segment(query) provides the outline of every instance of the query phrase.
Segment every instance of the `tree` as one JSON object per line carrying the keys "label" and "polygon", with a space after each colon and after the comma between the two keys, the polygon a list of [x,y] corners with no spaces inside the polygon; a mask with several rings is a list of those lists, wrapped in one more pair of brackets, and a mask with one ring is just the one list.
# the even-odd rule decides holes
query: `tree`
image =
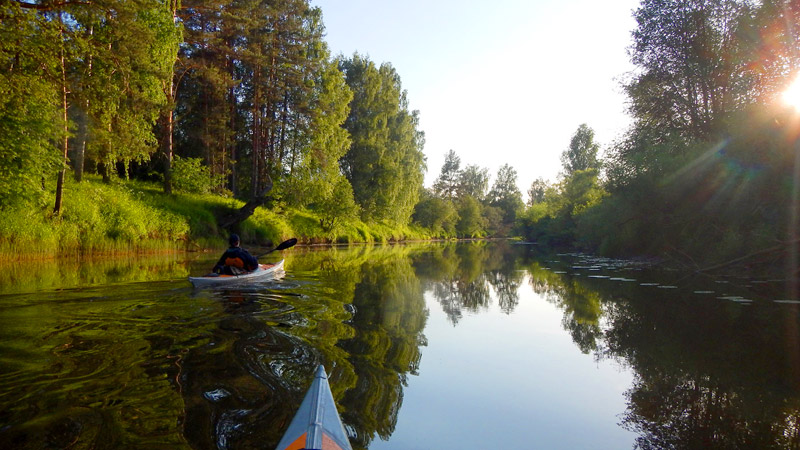
{"label": "tree", "polygon": [[480,167],[476,165],[468,165],[460,174],[458,179],[457,194],[459,198],[470,196],[481,202],[484,198],[488,189],[489,175],[488,169]]}
{"label": "tree", "polygon": [[639,69],[625,87],[630,100],[630,112],[638,120],[645,122],[647,127],[660,130],[664,136],[672,134],[700,139],[707,139],[714,129],[718,129],[729,112],[755,101],[751,88],[755,78],[746,70],[749,63],[747,46],[742,46],[741,36],[756,35],[760,32],[744,26],[752,10],[750,2],[741,0],[645,0],[633,14],[638,26],[633,33],[633,44],[630,49],[631,60]]}
{"label": "tree", "polygon": [[107,5],[86,12],[84,20],[94,28],[90,39],[92,59],[91,76],[86,76],[87,83],[82,86],[81,98],[89,98],[89,140],[86,150],[107,182],[115,171],[118,162],[126,168],[131,161],[146,161],[157,148],[157,140],[153,132],[154,125],[167,100],[162,88],[164,82],[170,79],[180,34],[169,5],[160,0],[150,0],[133,3],[119,0]]}
{"label": "tree", "polygon": [[342,60],[339,65],[354,96],[345,126],[352,138],[352,145],[340,162],[341,169],[352,185],[356,200],[362,209],[362,217],[367,220],[384,220],[398,224],[408,223],[422,188],[425,160],[422,151],[425,136],[418,128],[418,111],[409,112],[406,93],[402,88],[399,76],[391,65],[385,63],[378,67],[367,58],[356,54],[350,59]]}
{"label": "tree", "polygon": [[599,145],[594,142],[594,131],[585,124],[581,124],[573,135],[570,142],[568,149],[563,152],[561,158],[562,164],[567,175],[568,176],[578,171],[593,169],[598,169],[600,165],[597,156]]}
{"label": "tree", "polygon": [[175,154],[171,169],[173,180],[172,179],[173,188],[178,191],[199,194],[206,194],[211,192],[218,184],[214,176],[210,173],[210,169],[207,165],[203,165],[201,158],[184,158]]}
{"label": "tree", "polygon": [[504,224],[509,227],[514,223],[517,213],[524,206],[521,194],[517,185],[517,172],[511,165],[506,164],[499,168],[495,181],[487,196],[488,205],[501,209],[502,219]]}
{"label": "tree", "polygon": [[[161,64],[170,49],[177,49],[177,41],[166,39],[166,34],[173,33],[176,27],[166,5],[161,0],[144,0],[137,2],[109,0],[99,3],[72,2],[46,3],[9,2],[3,8],[4,31],[7,21],[19,25],[19,30],[29,34],[10,37],[4,48],[10,64],[9,73],[15,80],[14,87],[20,89],[18,82],[29,76],[43,77],[40,88],[58,92],[59,132],[50,138],[59,141],[60,168],[56,188],[54,213],[60,213],[65,172],[69,150],[68,136],[73,132],[69,114],[80,115],[87,129],[81,131],[80,141],[92,137],[86,149],[100,166],[105,176],[120,163],[125,166],[132,161],[147,160],[154,149],[153,124],[164,99],[159,88],[159,81],[170,76]],[[80,143],[79,161],[83,152],[83,142]],[[40,54],[30,53],[38,45]],[[34,72],[23,77],[21,70]],[[38,59],[36,67],[27,65]],[[45,158],[43,162],[46,166],[51,159]],[[24,108],[24,104],[12,105]]]}
{"label": "tree", "polygon": [[[240,85],[227,88],[229,105],[238,105],[244,125],[239,136],[240,144],[236,159],[241,163],[238,175],[248,178],[251,198],[259,195],[274,178],[277,195],[283,195],[286,179],[291,177],[293,165],[309,147],[316,77],[322,71],[327,53],[322,42],[323,28],[320,9],[310,7],[306,0],[282,0],[273,2],[233,2],[231,8],[239,19],[234,21],[225,20],[226,31],[220,37],[228,53],[226,57],[213,60],[225,61],[227,73],[235,73],[235,79],[241,80]],[[229,120],[235,119],[236,115],[228,113]]]}
{"label": "tree", "polygon": [[352,188],[346,178],[341,176],[333,182],[333,187],[330,193],[318,202],[317,208],[321,215],[320,221],[320,225],[324,231],[329,232],[334,231],[340,223],[356,218],[358,214],[358,205],[355,203]]}
{"label": "tree", "polygon": [[456,234],[456,224],[459,218],[456,208],[451,200],[442,198],[430,190],[423,189],[420,200],[416,206],[412,217],[415,222],[429,229],[435,234],[452,235]]}
{"label": "tree", "polygon": [[482,235],[486,227],[486,222],[483,217],[482,213],[483,209],[479,201],[469,195],[459,199],[457,206],[458,220],[456,224],[456,231],[459,237],[476,237]]}
{"label": "tree", "polygon": [[545,199],[545,195],[548,189],[549,185],[544,179],[540,177],[533,181],[528,191],[529,200],[528,201],[528,206],[543,202]]}
{"label": "tree", "polygon": [[338,69],[338,60],[326,63],[315,79],[314,106],[311,110],[311,127],[308,147],[294,156],[290,168],[291,177],[286,188],[287,200],[298,206],[304,206],[325,198],[329,198],[341,175],[339,161],[346,153],[350,147],[351,141],[348,132],[342,126],[349,114],[349,104],[353,97],[351,90],[346,85],[343,74]]}
{"label": "tree", "polygon": [[597,205],[606,194],[598,182],[598,169],[590,169],[576,172],[570,177],[565,180],[562,185],[561,191],[567,215],[572,217],[580,215],[583,211],[592,206]]}
{"label": "tree", "polygon": [[457,194],[460,176],[460,159],[452,149],[447,153],[439,176],[433,185],[434,191],[438,196],[453,200]]}
{"label": "tree", "polygon": [[[0,28],[0,210],[21,205],[28,201],[40,200],[44,194],[43,183],[61,169],[61,156],[58,149],[54,144],[62,134],[61,101],[59,93],[52,81],[60,69],[57,48],[51,44],[59,41],[58,29],[42,14],[35,11],[22,9],[16,2],[7,2],[0,5],[0,16],[3,22]],[[42,76],[43,71],[50,75]]]}

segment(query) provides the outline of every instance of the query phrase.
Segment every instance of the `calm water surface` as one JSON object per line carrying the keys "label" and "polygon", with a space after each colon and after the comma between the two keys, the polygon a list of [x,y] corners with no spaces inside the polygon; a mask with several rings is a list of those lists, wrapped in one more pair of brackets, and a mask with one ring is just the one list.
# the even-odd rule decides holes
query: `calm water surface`
{"label": "calm water surface", "polygon": [[767,280],[713,279],[652,270],[636,264],[568,254],[541,256],[534,246],[482,242],[287,250],[285,278],[234,288],[193,290],[185,277],[205,273],[217,255],[124,259],[53,265],[37,273],[15,266],[0,270],[0,448],[192,448],[207,449],[274,448],[300,402],[317,364],[326,364],[333,393],[355,449],[458,449],[516,448],[613,449],[644,448],[797,448],[800,444],[800,322],[798,302],[780,297],[780,287]]}

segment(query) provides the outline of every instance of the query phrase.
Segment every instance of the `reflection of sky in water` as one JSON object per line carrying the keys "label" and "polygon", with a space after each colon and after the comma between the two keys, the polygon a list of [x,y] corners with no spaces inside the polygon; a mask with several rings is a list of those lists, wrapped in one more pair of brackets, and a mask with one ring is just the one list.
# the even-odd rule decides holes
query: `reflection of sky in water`
{"label": "reflection of sky in water", "polygon": [[609,359],[596,363],[592,354],[582,354],[562,324],[564,312],[534,292],[526,280],[519,289],[519,304],[510,315],[502,312],[494,295],[490,308],[476,313],[466,312],[454,327],[430,292],[426,293],[426,302],[430,313],[425,330],[428,346],[423,348],[419,376],[409,378],[396,428],[389,442],[375,439],[369,449],[416,449],[449,448],[470,449],[515,448],[581,449],[632,448],[635,434],[624,430],[617,425],[627,405],[623,394],[632,385],[632,374]]}

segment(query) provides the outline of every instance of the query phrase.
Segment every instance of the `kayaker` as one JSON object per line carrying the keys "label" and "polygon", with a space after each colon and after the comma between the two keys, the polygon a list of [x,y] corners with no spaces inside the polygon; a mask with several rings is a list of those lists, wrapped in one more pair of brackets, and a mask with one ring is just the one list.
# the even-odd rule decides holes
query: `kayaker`
{"label": "kayaker", "polygon": [[213,273],[232,275],[236,275],[254,270],[259,267],[257,258],[253,256],[246,250],[240,247],[240,237],[236,234],[230,234],[229,241],[230,246],[221,257],[213,269]]}

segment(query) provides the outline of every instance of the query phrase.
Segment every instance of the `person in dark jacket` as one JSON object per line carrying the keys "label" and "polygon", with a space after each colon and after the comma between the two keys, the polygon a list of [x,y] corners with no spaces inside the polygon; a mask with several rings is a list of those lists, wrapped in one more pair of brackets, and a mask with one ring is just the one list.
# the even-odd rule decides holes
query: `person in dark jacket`
{"label": "person in dark jacket", "polygon": [[219,274],[237,275],[243,273],[254,270],[259,267],[257,258],[253,256],[246,250],[240,247],[240,240],[239,236],[235,234],[231,234],[229,240],[230,247],[225,252],[214,267],[213,272]]}

